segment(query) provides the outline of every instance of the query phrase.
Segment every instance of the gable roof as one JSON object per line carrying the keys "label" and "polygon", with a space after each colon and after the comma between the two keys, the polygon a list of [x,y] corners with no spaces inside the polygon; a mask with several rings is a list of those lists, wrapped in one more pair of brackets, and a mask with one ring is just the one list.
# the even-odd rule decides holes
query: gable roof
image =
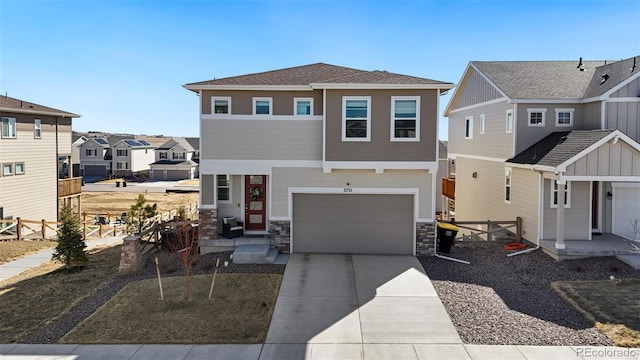
{"label": "gable roof", "polygon": [[14,98],[6,96],[0,96],[0,111],[41,115],[47,115],[59,117],[64,117],[79,118],[80,115],[49,107],[37,104]]}
{"label": "gable roof", "polygon": [[[584,98],[588,98],[600,96],[604,94],[631,77],[640,73],[640,57],[636,58],[631,58],[611,63],[601,66],[596,69],[596,72],[585,90]],[[603,75],[607,74],[607,79],[604,81]]]}
{"label": "gable roof", "polygon": [[439,158],[442,159],[447,159],[448,151],[448,141],[445,141],[439,140]]}
{"label": "gable roof", "polygon": [[237,76],[191,83],[184,85],[184,87],[191,90],[229,86],[307,86],[311,87],[315,84],[319,89],[324,84],[360,84],[409,85],[427,85],[440,86],[443,91],[453,87],[452,83],[376,70],[377,71],[368,71],[320,63],[306,65]]}
{"label": "gable roof", "polygon": [[200,145],[200,138],[198,137],[186,137],[185,139],[194,150],[195,151],[199,151]]}
{"label": "gable roof", "polygon": [[575,130],[566,132],[553,132],[506,162],[512,163],[545,166],[554,168],[562,164],[576,155],[615,131],[616,130]]}
{"label": "gable roof", "polygon": [[[157,150],[169,150],[176,146],[176,145],[180,145],[184,150],[188,152],[192,152],[196,150],[194,148],[187,139],[183,137],[174,137],[169,140],[160,146]],[[198,146],[199,144],[199,138],[190,138],[193,139],[198,139]]]}

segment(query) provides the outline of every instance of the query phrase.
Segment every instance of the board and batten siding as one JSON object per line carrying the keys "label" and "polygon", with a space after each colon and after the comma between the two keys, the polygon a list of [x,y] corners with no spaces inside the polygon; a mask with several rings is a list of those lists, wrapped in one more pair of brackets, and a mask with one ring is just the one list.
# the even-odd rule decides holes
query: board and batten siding
{"label": "board and batten siding", "polygon": [[640,153],[625,143],[620,141],[613,145],[613,140],[602,145],[576,161],[567,167],[565,175],[568,176],[640,176]]}
{"label": "board and batten siding", "polygon": [[635,78],[637,79],[633,80],[628,84],[622,87],[618,90],[610,95],[610,97],[636,97],[640,96],[640,78]]}
{"label": "board and batten siding", "polygon": [[456,93],[456,97],[453,104],[452,109],[456,109],[478,104],[503,97],[501,93],[479,73],[474,69],[470,67],[467,74],[457,87],[460,89],[464,89],[460,92]]}
{"label": "board and batten siding", "polygon": [[[24,163],[24,174],[19,175],[3,176],[0,171],[0,205],[3,209],[4,217],[20,217],[27,220],[42,220],[53,221],[57,220],[57,182],[58,176],[57,172],[56,133],[55,119],[43,116],[8,113],[2,112],[0,116],[16,118],[17,124],[17,138],[0,138],[0,164],[11,163],[15,174],[15,163]],[[58,120],[58,137],[60,153],[71,152],[71,119]],[[42,133],[39,139],[34,138],[34,131],[33,127],[34,119],[42,119]],[[68,145],[61,144],[64,139],[68,139]]]}
{"label": "board and batten siding", "polygon": [[322,160],[322,121],[316,120],[203,120],[201,124],[201,143],[202,151],[200,159],[272,160]]}
{"label": "board and batten siding", "polygon": [[[478,156],[492,157],[503,159],[507,159],[513,157],[513,145],[514,133],[506,133],[506,118],[507,110],[513,109],[513,105],[509,104],[505,101],[481,106],[453,113],[449,115],[449,129],[448,152],[456,154],[472,154]],[[469,116],[473,116],[473,138],[469,139],[465,139],[465,119]],[[485,113],[485,133],[480,135],[480,115]]]}
{"label": "board and batten siding", "polygon": [[432,175],[425,171],[415,170],[388,170],[381,174],[377,174],[369,170],[335,170],[331,173],[324,173],[322,168],[273,168],[272,175],[267,181],[271,181],[271,217],[288,217],[288,192],[290,187],[332,187],[340,190],[346,187],[348,182],[352,188],[405,188],[418,189],[418,218],[432,219],[435,211],[432,207]]}
{"label": "board and batten siding", "polygon": [[600,129],[602,125],[601,118],[602,117],[601,112],[601,102],[592,102],[581,105],[583,109],[583,120],[584,129]]}
{"label": "board and batten siding", "polygon": [[[539,175],[529,170],[512,168],[511,187],[511,204],[505,203],[505,168],[509,167],[508,163],[472,159],[458,156],[456,160],[457,164],[456,183],[456,219],[460,221],[483,221],[487,220],[502,221],[515,221],[519,215],[523,220],[523,238],[535,243],[538,236],[538,229]],[[477,175],[474,179],[473,175],[474,171]]]}
{"label": "board and batten siding", "polygon": [[606,128],[611,129],[619,129],[637,142],[640,142],[640,102],[606,102]]}
{"label": "board and batten siding", "polygon": [[[590,208],[591,188],[589,182],[575,182],[571,182],[570,208],[565,208],[565,221],[564,228],[566,240],[588,240],[591,232],[590,219]],[[554,180],[544,179],[543,226],[543,239],[556,239],[557,208],[551,208],[551,189]]]}
{"label": "board and batten siding", "polygon": [[313,115],[323,115],[323,94],[322,90],[305,91],[250,91],[228,90],[206,90],[202,92],[201,101],[201,106],[202,114],[206,115],[211,114],[212,97],[231,97],[231,115],[253,115],[253,97],[268,97],[272,98],[272,115],[294,115],[294,98],[301,97],[313,98]]}
{"label": "board and batten siding", "polygon": [[[579,104],[572,103],[566,104],[537,104],[520,103],[517,108],[518,112],[516,130],[517,128],[516,149],[515,153],[518,154],[553,132],[587,129],[582,119],[584,119],[584,108]],[[573,126],[556,126],[556,109],[568,109],[574,109]],[[544,126],[529,126],[528,109],[546,109]],[[601,128],[598,125],[596,129]]]}
{"label": "board and batten siding", "polygon": [[[327,90],[326,103],[326,161],[437,161],[436,154],[438,145],[437,140],[437,117],[438,91],[434,90]],[[392,96],[420,96],[420,141],[412,142],[391,142],[390,137]],[[352,142],[342,141],[343,96],[354,96],[371,97],[370,107],[371,127],[371,134],[370,141],[362,141]]]}

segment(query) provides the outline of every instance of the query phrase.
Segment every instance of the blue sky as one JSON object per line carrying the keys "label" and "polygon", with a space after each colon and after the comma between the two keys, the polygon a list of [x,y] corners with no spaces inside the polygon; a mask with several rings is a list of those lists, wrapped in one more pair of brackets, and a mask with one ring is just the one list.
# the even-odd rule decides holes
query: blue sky
{"label": "blue sky", "polygon": [[[640,1],[615,0],[545,1],[283,1],[248,1],[78,0],[72,1],[0,0],[0,92],[13,97],[81,114],[72,126],[79,131],[103,131],[155,135],[198,136],[198,96],[180,86],[186,83],[320,62],[368,70],[383,70],[457,83],[470,60],[535,60],[620,59],[640,55]],[[439,138],[447,139],[446,119],[441,118]],[[450,95],[441,97],[441,112],[449,101]]]}

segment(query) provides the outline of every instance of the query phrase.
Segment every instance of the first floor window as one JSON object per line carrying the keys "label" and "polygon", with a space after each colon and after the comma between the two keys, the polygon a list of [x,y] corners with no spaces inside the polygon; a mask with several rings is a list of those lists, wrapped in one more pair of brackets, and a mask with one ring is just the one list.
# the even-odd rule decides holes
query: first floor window
{"label": "first floor window", "polygon": [[311,98],[294,98],[294,114],[297,115],[312,115],[312,109],[313,99]]}
{"label": "first floor window", "polygon": [[466,117],[465,120],[465,139],[472,139],[473,137],[473,118],[472,116],[470,117]]}
{"label": "first floor window", "polygon": [[509,168],[505,169],[505,202],[507,203],[511,203],[511,189],[512,185],[511,180],[511,170],[512,169]]}
{"label": "first floor window", "polygon": [[41,133],[41,120],[39,119],[35,119],[34,122],[34,138],[38,139],[41,138],[42,134]]}
{"label": "first floor window", "polygon": [[556,126],[572,126],[573,124],[573,117],[574,109],[556,109]]}
{"label": "first floor window", "polygon": [[215,114],[230,114],[230,107],[231,99],[226,97],[222,98],[214,97],[213,99],[212,97],[213,106],[212,113]]}
{"label": "first floor window", "polygon": [[357,98],[351,97],[343,97],[343,122],[342,141],[370,141],[370,97]]}
{"label": "first floor window", "polygon": [[16,118],[2,117],[2,138],[16,138]]}
{"label": "first floor window", "polygon": [[6,163],[4,164],[3,165],[3,176],[8,176],[13,175],[13,164],[11,163]]}
{"label": "first floor window", "polygon": [[25,166],[23,162],[20,162],[15,164],[15,174],[17,175],[24,174],[25,172]]}
{"label": "first floor window", "polygon": [[513,131],[513,112],[512,110],[508,110],[506,114],[506,133],[512,133]]}
{"label": "first floor window", "polygon": [[546,109],[527,109],[528,113],[528,125],[531,126],[545,126],[545,117]]}
{"label": "first floor window", "polygon": [[[556,207],[558,206],[558,192],[559,194],[558,188],[559,186],[557,180],[553,180],[552,192],[551,197],[551,207],[555,208]],[[571,184],[570,182],[566,182],[565,188],[564,201],[565,208],[570,208],[570,198]]]}
{"label": "first floor window", "polygon": [[218,201],[224,202],[227,201],[227,202],[231,200],[230,193],[230,182],[229,175],[217,175],[217,197]]}
{"label": "first floor window", "polygon": [[253,114],[256,115],[271,115],[272,111],[271,107],[272,99],[270,98],[255,98],[253,99],[254,109]]}
{"label": "first floor window", "polygon": [[419,97],[392,97],[392,128],[393,130],[391,140],[394,141],[419,141]]}
{"label": "first floor window", "polygon": [[128,163],[126,162],[116,162],[116,170],[127,170],[128,168]]}

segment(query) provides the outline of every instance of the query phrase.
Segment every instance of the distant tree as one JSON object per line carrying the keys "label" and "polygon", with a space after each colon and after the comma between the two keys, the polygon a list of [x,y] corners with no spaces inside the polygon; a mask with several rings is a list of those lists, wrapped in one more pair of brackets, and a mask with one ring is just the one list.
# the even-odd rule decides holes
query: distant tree
{"label": "distant tree", "polygon": [[140,234],[152,225],[152,218],[157,215],[157,204],[149,205],[146,204],[146,197],[142,194],[138,194],[135,204],[131,206],[126,218],[126,229],[129,234]]}
{"label": "distant tree", "polygon": [[54,251],[52,258],[60,261],[64,263],[68,270],[73,266],[83,266],[87,264],[89,260],[87,254],[84,249],[86,248],[81,229],[81,222],[79,214],[75,213],[71,207],[66,204],[61,211],[60,218],[61,226],[58,232],[58,243]]}

